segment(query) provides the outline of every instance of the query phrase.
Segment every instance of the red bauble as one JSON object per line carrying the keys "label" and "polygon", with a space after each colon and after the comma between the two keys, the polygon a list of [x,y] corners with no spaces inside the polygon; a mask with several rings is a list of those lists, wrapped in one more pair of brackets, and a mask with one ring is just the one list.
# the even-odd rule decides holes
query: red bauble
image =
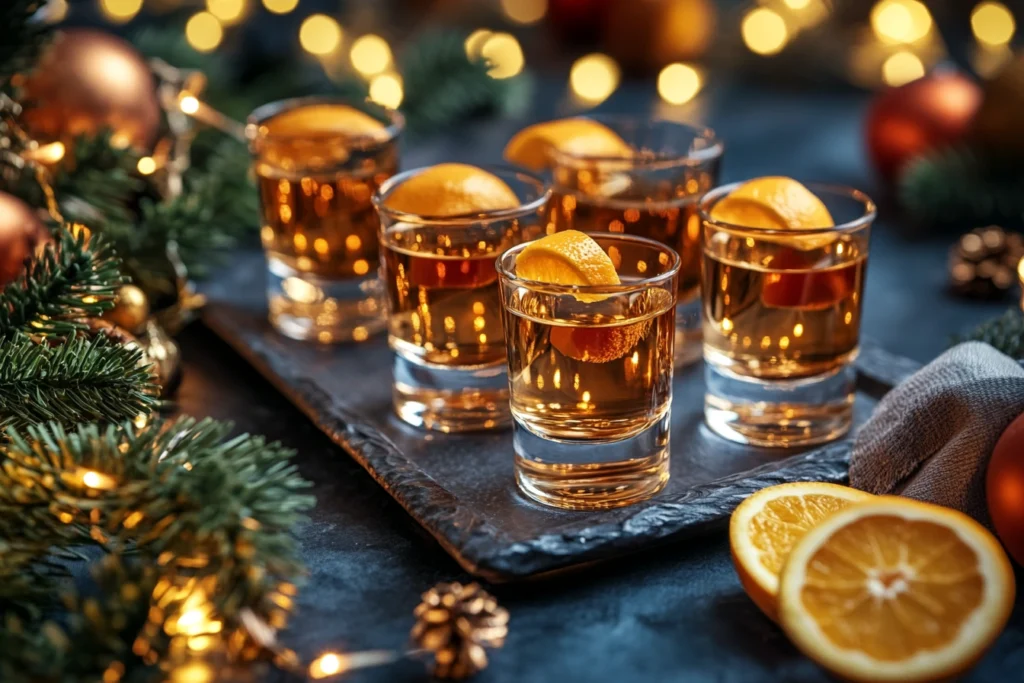
{"label": "red bauble", "polygon": [[49,240],[49,233],[33,209],[19,199],[9,194],[0,192],[0,289],[18,277],[24,269],[25,263],[44,244]]}
{"label": "red bauble", "polygon": [[1003,433],[996,445],[988,466],[986,485],[986,493],[989,513],[997,534],[1008,552],[1019,564],[1024,565],[1024,414],[1013,421]]}
{"label": "red bauble", "polygon": [[981,101],[982,90],[974,81],[957,73],[942,73],[928,76],[899,87],[890,89],[879,95],[870,108],[867,116],[866,141],[869,155],[875,168],[884,180],[891,182],[908,161],[930,150],[958,142],[965,137]]}
{"label": "red bauble", "polygon": [[94,135],[107,127],[114,132],[113,140],[145,150],[151,149],[159,131],[161,115],[153,74],[145,59],[131,44],[116,36],[97,30],[77,28],[61,31],[47,48],[33,71],[27,74],[22,83],[23,122],[31,135],[43,141],[61,140],[68,146],[77,135]]}

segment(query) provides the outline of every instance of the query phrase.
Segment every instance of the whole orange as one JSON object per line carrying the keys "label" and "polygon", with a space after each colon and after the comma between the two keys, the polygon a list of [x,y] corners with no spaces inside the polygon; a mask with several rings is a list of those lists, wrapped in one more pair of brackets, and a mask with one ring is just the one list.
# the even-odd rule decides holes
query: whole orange
{"label": "whole orange", "polygon": [[989,512],[997,534],[1008,552],[1018,564],[1024,565],[1024,413],[1014,420],[1001,436],[995,447],[987,469],[986,493]]}

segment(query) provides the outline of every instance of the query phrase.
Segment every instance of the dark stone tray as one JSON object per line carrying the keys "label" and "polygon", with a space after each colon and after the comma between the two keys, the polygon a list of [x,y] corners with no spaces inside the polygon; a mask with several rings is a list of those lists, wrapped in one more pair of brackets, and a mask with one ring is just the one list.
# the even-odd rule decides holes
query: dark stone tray
{"label": "dark stone tray", "polygon": [[[846,477],[850,446],[848,439],[802,452],[761,449],[730,443],[709,432],[702,422],[703,380],[700,366],[679,372],[674,385],[671,480],[665,490],[652,500],[631,507],[599,512],[560,511],[537,505],[519,494],[513,482],[513,454],[509,431],[461,436],[429,433],[406,426],[391,411],[391,355],[383,336],[362,344],[322,347],[288,340],[273,331],[266,319],[262,254],[244,254],[205,290],[210,299],[203,321],[251,363],[342,448],[357,460],[468,572],[492,582],[513,581],[635,552],[661,542],[676,541],[724,522],[733,508],[751,492],[771,484],[802,480],[843,481]],[[865,342],[857,362],[859,385],[854,421],[861,425],[883,393],[918,368],[917,364]]]}

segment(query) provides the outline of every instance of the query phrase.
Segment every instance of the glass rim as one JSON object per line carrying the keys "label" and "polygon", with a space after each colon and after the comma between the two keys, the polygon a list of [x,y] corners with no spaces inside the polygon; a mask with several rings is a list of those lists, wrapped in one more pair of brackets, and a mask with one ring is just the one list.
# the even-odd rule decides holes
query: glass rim
{"label": "glass rim", "polygon": [[355,103],[362,105],[370,105],[380,111],[388,120],[385,130],[387,138],[379,138],[366,134],[354,134],[347,136],[356,146],[374,147],[392,142],[401,134],[405,127],[405,117],[401,112],[368,99],[335,95],[309,95],[275,100],[256,107],[246,118],[245,134],[250,142],[261,140],[293,140],[316,137],[332,137],[342,134],[336,133],[314,134],[272,134],[268,132],[261,132],[262,125],[277,115],[300,107],[323,104],[335,104],[351,106]]}
{"label": "glass rim", "polygon": [[385,215],[397,222],[408,223],[419,226],[464,226],[520,218],[542,210],[550,199],[552,192],[550,184],[537,174],[513,165],[505,164],[485,164],[476,167],[496,175],[514,175],[519,181],[534,185],[538,190],[539,196],[516,207],[463,215],[449,216],[427,216],[400,211],[387,207],[384,200],[396,187],[412,177],[433,167],[434,165],[424,166],[406,170],[392,176],[383,182],[371,198],[373,205],[380,215]]}
{"label": "glass rim", "polygon": [[606,232],[586,232],[585,234],[596,240],[600,239],[634,243],[656,249],[662,253],[668,253],[671,261],[665,272],[617,285],[565,285],[522,278],[505,267],[505,259],[514,257],[532,242],[526,242],[513,246],[501,254],[496,260],[496,269],[501,281],[515,284],[531,290],[552,294],[623,294],[663,284],[677,276],[681,266],[681,257],[674,249],[659,241],[634,235]]}
{"label": "glass rim", "polygon": [[819,197],[823,193],[843,196],[863,205],[864,213],[860,217],[837,225],[803,229],[771,229],[729,223],[711,218],[710,209],[746,181],[738,181],[717,187],[704,194],[697,200],[698,214],[702,223],[734,232],[764,235],[792,236],[797,235],[822,235],[853,232],[871,224],[877,216],[877,207],[873,200],[864,192],[853,187],[840,184],[809,182],[800,182]]}
{"label": "glass rim", "polygon": [[597,155],[564,151],[552,145],[549,150],[550,159],[553,165],[571,166],[575,168],[596,165],[615,167],[622,166],[620,170],[629,169],[660,170],[678,167],[697,166],[720,158],[724,153],[724,143],[716,134],[712,128],[661,118],[647,118],[628,115],[606,114],[595,114],[578,117],[608,124],[634,124],[649,128],[656,125],[662,125],[682,130],[692,134],[694,138],[707,140],[709,147],[699,150],[689,150],[684,153],[673,154],[651,153],[635,155],[631,157]]}

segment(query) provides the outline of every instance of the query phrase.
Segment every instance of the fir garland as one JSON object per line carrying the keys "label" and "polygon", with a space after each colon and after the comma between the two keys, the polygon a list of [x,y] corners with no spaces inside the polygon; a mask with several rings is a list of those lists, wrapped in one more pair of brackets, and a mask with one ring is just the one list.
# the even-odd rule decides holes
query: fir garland
{"label": "fir garland", "polygon": [[1024,312],[1014,307],[1005,312],[1002,316],[985,322],[966,335],[956,338],[954,342],[973,341],[979,341],[987,343],[1007,355],[1017,360],[1024,360]]}

